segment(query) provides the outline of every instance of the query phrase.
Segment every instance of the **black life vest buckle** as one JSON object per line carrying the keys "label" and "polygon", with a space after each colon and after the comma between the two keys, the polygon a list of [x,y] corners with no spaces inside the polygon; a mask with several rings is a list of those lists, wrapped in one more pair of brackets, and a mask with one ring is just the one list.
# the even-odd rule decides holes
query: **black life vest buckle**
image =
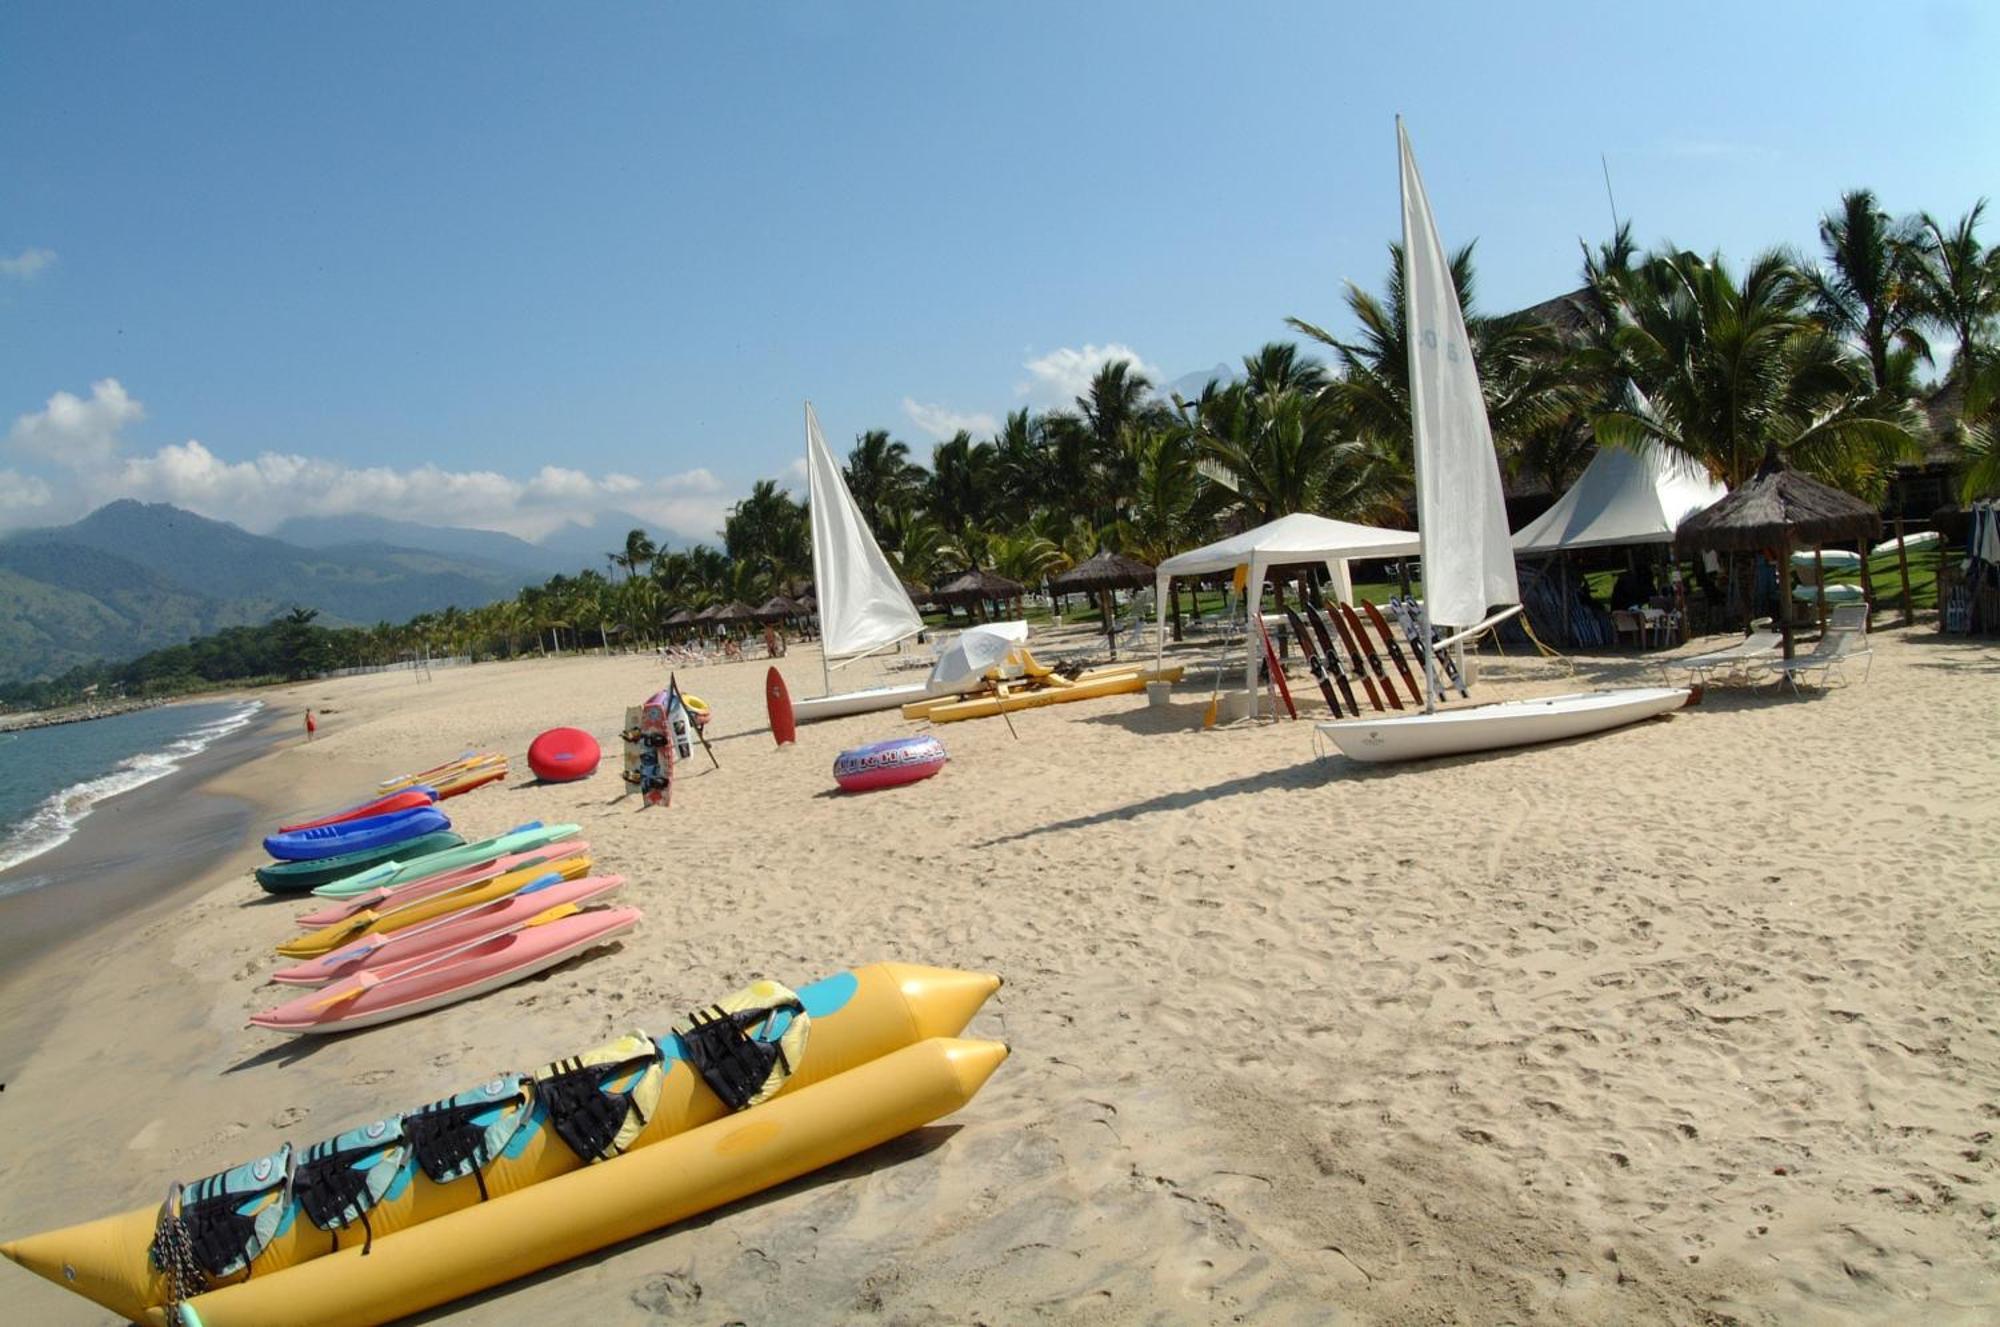
{"label": "black life vest buckle", "polygon": [[752,1037],[749,1031],[780,1013],[800,1014],[804,1010],[801,1001],[792,1000],[766,1007],[727,1012],[718,1007],[691,1012],[689,1029],[675,1033],[689,1062],[730,1111],[740,1110],[759,1092],[775,1066],[783,1063],[789,1074],[791,1068],[779,1043]]}
{"label": "black life vest buckle", "polygon": [[651,1065],[659,1058],[656,1054],[608,1064],[577,1065],[534,1080],[537,1099],[545,1105],[551,1127],[579,1158],[587,1162],[609,1159],[621,1153],[615,1142],[631,1112],[639,1108],[631,1091],[608,1091],[605,1085]]}

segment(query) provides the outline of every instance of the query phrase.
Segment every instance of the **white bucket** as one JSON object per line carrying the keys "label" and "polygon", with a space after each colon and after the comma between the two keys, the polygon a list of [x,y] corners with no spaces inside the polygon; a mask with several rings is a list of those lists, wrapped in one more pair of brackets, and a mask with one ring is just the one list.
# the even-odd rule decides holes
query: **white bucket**
{"label": "white bucket", "polygon": [[1170,704],[1172,683],[1164,680],[1148,681],[1145,688],[1150,708],[1164,708]]}

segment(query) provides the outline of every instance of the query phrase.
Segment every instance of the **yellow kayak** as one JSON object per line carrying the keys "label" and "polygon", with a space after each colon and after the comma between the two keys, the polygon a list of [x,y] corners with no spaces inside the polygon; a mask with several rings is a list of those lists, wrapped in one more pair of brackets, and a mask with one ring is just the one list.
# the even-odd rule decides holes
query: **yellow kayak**
{"label": "yellow kayak", "polygon": [[566,881],[580,878],[588,873],[592,860],[585,854],[522,867],[485,881],[476,881],[381,913],[367,908],[333,924],[295,936],[277,946],[279,954],[295,958],[316,957],[367,935],[390,933],[454,912],[502,898],[552,873]]}
{"label": "yellow kayak", "polygon": [[[926,1120],[962,1105],[999,1061],[999,1055],[950,1051],[940,1078],[938,1048],[994,1043],[952,1043],[1000,983],[990,974],[881,962],[799,988],[802,1011],[795,1061],[768,1098],[732,1114],[673,1036],[657,1042],[663,1054],[648,1086],[651,1104],[618,1155],[587,1165],[553,1126],[535,1091],[491,1113],[516,1130],[476,1171],[438,1182],[410,1157],[391,1158],[402,1169],[358,1224],[330,1233],[302,1215],[297,1182],[273,1188],[263,1199],[273,1232],[240,1270],[207,1280],[213,1289],[194,1300],[203,1323],[382,1322],[500,1282],[791,1177],[904,1132],[912,1091],[926,1110],[953,1096],[938,1090],[973,1061],[985,1064],[967,1088]],[[164,1323],[169,1284],[149,1255],[161,1209],[147,1207],[0,1245],[0,1254],[126,1318]],[[322,1146],[284,1152],[294,1166]],[[924,1057],[897,1059],[918,1047],[931,1047]],[[667,1161],[635,1165],[656,1153]],[[363,1136],[357,1129],[328,1142]]]}
{"label": "yellow kayak", "polygon": [[907,717],[923,717],[936,724],[996,715],[1073,701],[1140,692],[1150,681],[1179,681],[1184,667],[1177,665],[1162,668],[1124,667],[1088,671],[1066,683],[1052,676],[1033,689],[1026,688],[922,707],[921,712]]}

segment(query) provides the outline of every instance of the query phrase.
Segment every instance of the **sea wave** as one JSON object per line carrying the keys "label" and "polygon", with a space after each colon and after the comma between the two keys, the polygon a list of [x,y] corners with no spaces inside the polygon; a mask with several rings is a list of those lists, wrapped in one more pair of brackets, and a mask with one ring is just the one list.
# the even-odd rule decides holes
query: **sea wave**
{"label": "sea wave", "polygon": [[[157,751],[142,752],[126,758],[107,773],[69,786],[51,795],[31,811],[0,844],[0,873],[50,851],[70,839],[95,805],[176,772],[182,763],[250,723],[263,706],[262,701],[251,701],[225,716],[196,728]],[[0,882],[0,896],[23,892],[46,882],[45,876],[29,875],[17,880]]]}

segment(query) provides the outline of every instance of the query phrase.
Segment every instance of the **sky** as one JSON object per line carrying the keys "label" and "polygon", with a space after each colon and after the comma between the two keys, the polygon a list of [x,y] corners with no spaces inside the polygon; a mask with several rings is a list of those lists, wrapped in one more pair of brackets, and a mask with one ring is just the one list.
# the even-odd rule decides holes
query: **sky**
{"label": "sky", "polygon": [[1872,186],[1890,210],[1955,218],[2000,186],[2000,7],[1973,0],[1666,5],[926,3],[132,5],[18,0],[0,10],[0,526],[57,524],[118,496],[172,502],[262,532],[289,515],[358,512],[542,536],[567,522],[634,513],[671,538],[712,540],[728,505],[767,476],[802,492],[802,401],[812,399],[837,450],[866,428],[888,428],[920,457],[959,426],[986,433],[1011,409],[1063,405],[1107,356],[1132,357],[1159,383],[1240,361],[1297,316],[1340,329],[1343,282],[1380,289],[1398,222],[1393,115],[1403,113],[1447,245],[1478,239],[1479,307],[1513,309],[1576,287],[1580,241],[1610,232],[1606,183],[1640,239],[1745,258],[1776,243],[1816,253],[1816,222],[1848,188]]}

